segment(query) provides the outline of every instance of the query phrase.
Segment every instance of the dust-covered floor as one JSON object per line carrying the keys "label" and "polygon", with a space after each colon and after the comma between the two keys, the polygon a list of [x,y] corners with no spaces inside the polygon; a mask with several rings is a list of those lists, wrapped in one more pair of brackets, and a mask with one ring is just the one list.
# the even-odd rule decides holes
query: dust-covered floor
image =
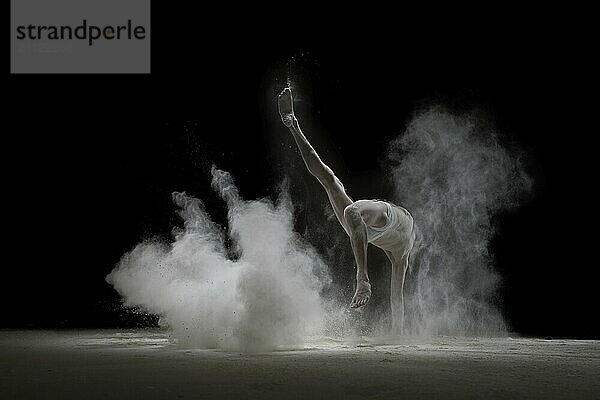
{"label": "dust-covered floor", "polygon": [[340,341],[327,338],[313,338],[301,350],[286,350],[256,354],[210,350],[181,350],[167,332],[156,330],[130,330],[126,331],[87,330],[83,331],[0,331],[0,399],[114,399],[247,398],[267,399],[300,398],[320,399],[385,398],[421,399],[428,398],[453,399],[483,398],[600,399],[600,341],[582,340],[549,340],[525,338],[467,338],[439,337],[427,340],[410,339],[394,344],[381,340],[363,338]]}

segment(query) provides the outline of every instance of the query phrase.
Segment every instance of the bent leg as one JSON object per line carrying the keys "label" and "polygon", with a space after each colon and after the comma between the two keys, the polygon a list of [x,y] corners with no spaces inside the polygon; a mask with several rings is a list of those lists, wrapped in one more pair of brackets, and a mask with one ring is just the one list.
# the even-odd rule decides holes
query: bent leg
{"label": "bent leg", "polygon": [[367,245],[368,245],[366,225],[361,215],[359,207],[354,203],[345,208],[344,213],[344,218],[348,227],[347,231],[349,235],[356,263],[357,269],[356,279],[357,283],[356,291],[351,303],[350,307],[355,308],[363,306],[369,301],[371,294],[371,286],[369,280],[367,266]]}
{"label": "bent leg", "polygon": [[280,114],[283,122],[290,129],[305,164],[308,170],[321,184],[324,188],[338,220],[346,232],[350,235],[344,216],[344,210],[348,205],[352,204],[352,200],[346,193],[342,184],[329,167],[323,163],[317,153],[304,135],[293,112],[293,100],[290,89],[286,88],[280,95],[278,101]]}

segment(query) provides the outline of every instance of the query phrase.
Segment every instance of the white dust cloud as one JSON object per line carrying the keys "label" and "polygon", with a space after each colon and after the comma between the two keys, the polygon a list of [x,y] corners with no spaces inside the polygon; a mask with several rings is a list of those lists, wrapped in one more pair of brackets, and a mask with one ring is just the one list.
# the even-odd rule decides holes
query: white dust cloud
{"label": "white dust cloud", "polygon": [[406,131],[393,142],[388,155],[395,191],[395,199],[413,214],[418,230],[418,239],[411,261],[411,271],[407,274],[405,298],[407,321],[413,333],[450,334],[496,334],[505,331],[506,325],[498,304],[497,291],[500,280],[493,266],[493,258],[488,245],[495,232],[494,215],[499,211],[516,206],[531,189],[532,181],[525,172],[519,152],[501,143],[500,137],[485,120],[475,115],[455,115],[439,107],[434,107],[417,114],[408,125]]}
{"label": "white dust cloud", "polygon": [[123,257],[107,279],[123,297],[126,305],[138,307],[161,316],[161,323],[170,327],[183,346],[251,351],[266,351],[281,347],[300,346],[307,335],[318,334],[324,323],[325,305],[320,296],[321,290],[332,282],[327,268],[314,249],[293,231],[293,210],[287,192],[283,190],[276,204],[266,200],[246,201],[241,198],[230,174],[212,167],[213,187],[228,204],[228,234],[233,244],[227,248],[226,236],[222,228],[211,220],[201,201],[182,193],[173,193],[173,199],[184,222],[184,228],[175,230],[173,243],[150,241],[141,243]]}

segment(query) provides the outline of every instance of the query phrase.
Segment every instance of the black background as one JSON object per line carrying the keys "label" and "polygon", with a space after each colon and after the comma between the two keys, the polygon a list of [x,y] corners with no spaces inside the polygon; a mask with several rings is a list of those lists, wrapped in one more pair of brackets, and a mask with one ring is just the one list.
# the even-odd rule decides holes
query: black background
{"label": "black background", "polygon": [[[171,191],[186,191],[203,199],[215,220],[224,221],[225,210],[209,187],[209,169],[212,162],[233,174],[245,198],[275,196],[278,183],[298,165],[298,156],[275,113],[275,97],[289,73],[303,92],[302,109],[312,116],[315,145],[356,198],[378,196],[385,188],[381,160],[389,140],[399,134],[416,108],[431,101],[459,109],[486,109],[499,129],[531,154],[530,172],[536,179],[534,199],[518,210],[499,218],[499,232],[492,246],[503,281],[500,295],[511,329],[525,335],[599,337],[593,322],[597,311],[595,242],[588,229],[595,226],[595,131],[594,69],[589,63],[592,51],[584,27],[567,28],[564,19],[537,14],[487,12],[476,17],[444,15],[436,19],[424,14],[384,10],[352,16],[314,10],[292,19],[288,10],[236,10],[235,15],[202,7],[194,10],[154,3],[152,15],[152,75],[7,75],[5,113],[5,236],[2,327],[100,327],[144,324],[144,316],[133,316],[119,307],[119,297],[104,280],[122,254],[141,240],[157,235],[167,237],[178,221],[171,202]],[[292,173],[290,185],[305,189],[305,199],[323,194],[307,174]],[[301,233],[308,223],[299,209],[298,228]]]}

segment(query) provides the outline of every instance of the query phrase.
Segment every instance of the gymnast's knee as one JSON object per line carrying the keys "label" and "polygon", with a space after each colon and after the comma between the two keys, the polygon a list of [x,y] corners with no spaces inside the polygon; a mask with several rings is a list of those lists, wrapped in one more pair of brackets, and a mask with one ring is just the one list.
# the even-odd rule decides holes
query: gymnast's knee
{"label": "gymnast's knee", "polygon": [[349,205],[344,209],[344,218],[349,225],[351,226],[355,226],[362,223],[363,221],[360,207],[358,207],[356,203],[353,203]]}

